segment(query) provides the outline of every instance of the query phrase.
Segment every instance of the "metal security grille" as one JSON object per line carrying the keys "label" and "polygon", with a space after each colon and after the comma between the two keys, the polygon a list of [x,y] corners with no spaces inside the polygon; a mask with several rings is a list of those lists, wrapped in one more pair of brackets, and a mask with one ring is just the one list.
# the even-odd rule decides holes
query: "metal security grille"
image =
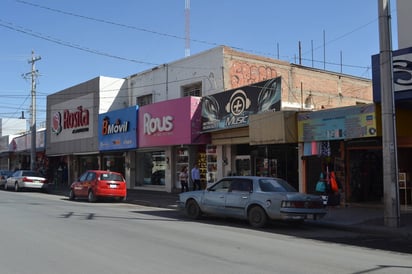
{"label": "metal security grille", "polygon": [[189,85],[182,87],[183,91],[183,97],[190,96],[194,96],[201,97],[202,95],[202,85],[200,81],[199,83],[197,83]]}

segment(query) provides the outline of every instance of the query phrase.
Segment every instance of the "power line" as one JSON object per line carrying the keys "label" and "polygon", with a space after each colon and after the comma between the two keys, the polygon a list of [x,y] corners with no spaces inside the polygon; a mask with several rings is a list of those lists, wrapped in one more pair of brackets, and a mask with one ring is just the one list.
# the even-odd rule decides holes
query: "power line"
{"label": "power line", "polygon": [[0,19],[0,26],[22,33],[47,41],[64,46],[77,49],[83,51],[103,56],[130,62],[149,65],[155,66],[160,65],[154,63],[142,61],[134,59],[127,58],[104,52],[93,49],[88,48],[75,44],[65,41],[49,36],[40,33],[36,33],[32,30],[19,26],[15,25],[12,23],[4,21]]}
{"label": "power line", "polygon": [[[182,40],[185,40],[186,46],[190,42],[194,42],[213,46],[217,46],[222,45],[219,43],[206,41],[204,40],[193,39],[189,37],[185,37],[156,31],[134,26],[93,17],[77,14],[72,12],[68,12],[63,10],[52,8],[42,5],[32,3],[22,0],[16,0],[16,2],[27,5],[57,13],[63,14],[69,16],[80,18],[87,20],[106,24],[120,27],[153,34],[166,37]],[[339,40],[348,36],[364,28],[377,21],[377,18],[373,20],[335,38],[328,41],[325,41],[325,45],[328,45]],[[271,53],[263,52],[230,45],[231,48],[238,50],[261,55],[275,57],[275,54]],[[347,67],[367,69],[368,67],[364,66],[348,65],[342,65]],[[316,50],[324,46],[323,45],[315,48],[312,50]],[[339,66],[343,64],[333,63],[328,63]],[[190,9],[190,0],[188,4],[189,4],[188,9]],[[289,57],[285,56],[287,59],[291,59]],[[323,61],[318,61],[324,63]],[[306,54],[307,52],[302,53]]]}

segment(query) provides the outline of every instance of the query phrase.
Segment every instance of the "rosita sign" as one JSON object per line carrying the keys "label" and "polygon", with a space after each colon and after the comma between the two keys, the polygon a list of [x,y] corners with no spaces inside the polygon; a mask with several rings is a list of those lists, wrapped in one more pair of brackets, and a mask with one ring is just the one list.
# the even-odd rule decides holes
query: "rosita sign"
{"label": "rosita sign", "polygon": [[52,121],[52,132],[57,135],[61,133],[63,129],[73,129],[71,133],[76,133],[85,132],[89,131],[89,109],[83,109],[83,106],[78,106],[76,111],[71,111],[67,109],[63,111],[63,116],[60,111],[53,114]]}

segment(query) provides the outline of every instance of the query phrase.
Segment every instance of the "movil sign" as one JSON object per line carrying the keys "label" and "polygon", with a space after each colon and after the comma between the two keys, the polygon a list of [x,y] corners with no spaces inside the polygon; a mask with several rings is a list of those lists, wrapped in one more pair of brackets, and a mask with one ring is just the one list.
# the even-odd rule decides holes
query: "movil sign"
{"label": "movil sign", "polygon": [[158,117],[152,117],[149,113],[145,113],[144,116],[144,134],[150,135],[154,135],[166,132],[169,132],[173,130],[173,117],[171,116],[164,116],[160,118]]}
{"label": "movil sign", "polygon": [[102,135],[107,135],[120,133],[124,133],[128,131],[129,127],[129,122],[127,121],[122,122],[120,119],[116,119],[116,122],[111,124],[110,125],[110,121],[109,117],[105,117],[103,120],[102,131]]}

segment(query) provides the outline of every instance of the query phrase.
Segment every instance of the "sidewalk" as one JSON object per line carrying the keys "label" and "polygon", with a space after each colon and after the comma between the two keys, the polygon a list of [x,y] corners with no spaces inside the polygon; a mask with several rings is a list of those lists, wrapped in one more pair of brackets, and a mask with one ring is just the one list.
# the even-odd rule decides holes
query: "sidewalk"
{"label": "sidewalk", "polygon": [[[306,221],[312,225],[315,225],[353,231],[357,231],[365,233],[374,233],[412,238],[412,205],[407,208],[401,204],[400,227],[392,228],[384,225],[384,210],[383,205],[350,204],[345,206],[329,207],[327,215],[323,219],[314,221],[310,220]],[[138,189],[128,189],[127,198],[126,202],[146,206],[174,209],[177,209],[178,194],[161,191]],[[50,193],[58,195],[68,195],[68,188],[66,187],[50,190]]]}

